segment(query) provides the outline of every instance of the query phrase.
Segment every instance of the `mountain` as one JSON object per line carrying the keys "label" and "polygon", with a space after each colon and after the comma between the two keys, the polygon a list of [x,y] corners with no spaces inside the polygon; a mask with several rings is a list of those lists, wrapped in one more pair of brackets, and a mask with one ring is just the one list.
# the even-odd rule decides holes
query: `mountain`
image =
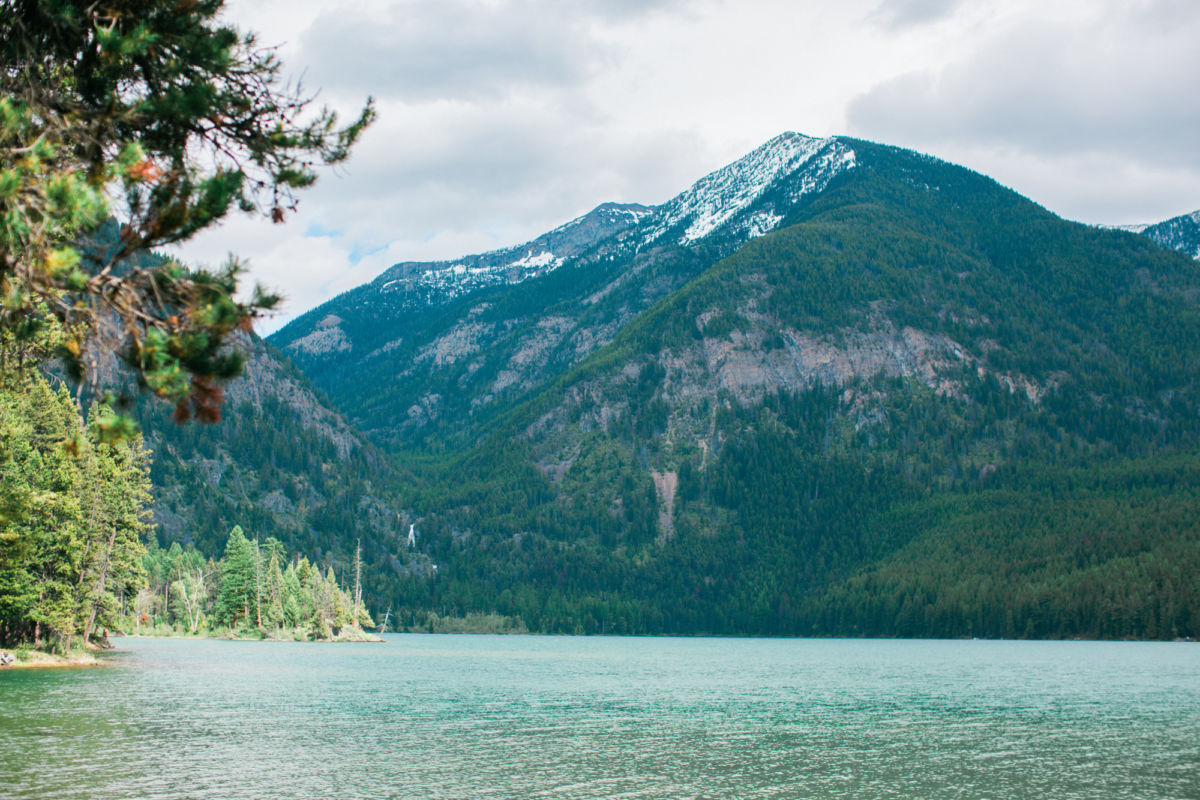
{"label": "mountain", "polygon": [[[515,476],[529,463],[547,477],[547,490],[530,477],[521,494],[496,485],[495,510],[550,495],[513,523],[513,537],[532,529],[579,547],[580,532],[594,532],[590,569],[574,585],[595,618],[613,624],[722,632],[965,635],[1130,635],[1137,615],[1169,635],[1196,630],[1196,596],[1184,576],[1198,563],[1197,526],[1182,521],[1196,509],[1195,462],[1199,321],[1194,311],[1198,266],[1130,235],[1066,223],[983,177],[906,152],[856,143],[858,167],[782,227],[719,262],[625,327],[609,347],[515,410],[463,467]],[[458,527],[498,528],[493,511],[459,510],[448,496],[437,503]],[[539,609],[513,600],[510,608],[528,617]],[[553,573],[521,580],[553,586]],[[625,549],[619,568],[605,556]]]}
{"label": "mountain", "polygon": [[[777,137],[738,161],[707,176],[669,202],[658,207],[606,205],[530,243],[495,253],[435,264],[397,264],[368,285],[343,294],[292,322],[269,338],[366,431],[381,441],[444,443],[458,435],[470,435],[470,426],[502,412],[514,399],[577,364],[614,338],[616,332],[653,304],[744,243],[771,230],[840,175],[854,168],[854,152],[845,139],[811,139],[791,132]],[[442,288],[447,275],[465,277],[462,290]],[[515,269],[521,261],[538,267]],[[558,244],[570,234],[570,247]]]}
{"label": "mountain", "polygon": [[[430,615],[495,613],[542,631],[873,635],[1174,637],[1200,635],[1200,592],[1189,577],[1200,568],[1200,314],[1200,265],[1130,232],[1069,223],[982,175],[920,154],[844,137],[818,139],[785,133],[665,203],[592,228],[569,254],[544,242],[439,265],[401,265],[293,322],[271,338],[407,473],[397,490],[418,528],[416,551],[438,565],[437,578],[400,578],[389,597],[410,625]],[[456,264],[489,276],[484,284],[431,288],[418,298],[399,289],[400,276],[443,275]],[[511,270],[525,258],[542,262],[532,271]]]}
{"label": "mountain", "polygon": [[1189,214],[1181,215],[1153,225],[1139,226],[1138,232],[1157,242],[1162,246],[1182,253],[1194,259],[1200,260],[1200,210]]}

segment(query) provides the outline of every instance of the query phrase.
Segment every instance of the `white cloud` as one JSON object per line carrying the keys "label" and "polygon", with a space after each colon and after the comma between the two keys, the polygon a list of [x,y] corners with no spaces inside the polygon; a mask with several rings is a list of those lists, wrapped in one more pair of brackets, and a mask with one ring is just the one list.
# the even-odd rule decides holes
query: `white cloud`
{"label": "white cloud", "polygon": [[1167,196],[1179,201],[1181,177],[1192,186],[1191,203],[1200,202],[1200,98],[1193,85],[1200,72],[1200,10],[1192,3],[1190,14],[1177,2],[1095,3],[1090,12],[1063,19],[1023,15],[985,36],[966,57],[940,67],[913,72],[885,81],[852,100],[847,110],[851,130],[872,138],[928,150],[953,159],[964,153],[975,154],[970,165],[1001,178],[1026,174],[1018,189],[1067,216],[1109,219],[1140,207],[1147,214],[1161,211]]}

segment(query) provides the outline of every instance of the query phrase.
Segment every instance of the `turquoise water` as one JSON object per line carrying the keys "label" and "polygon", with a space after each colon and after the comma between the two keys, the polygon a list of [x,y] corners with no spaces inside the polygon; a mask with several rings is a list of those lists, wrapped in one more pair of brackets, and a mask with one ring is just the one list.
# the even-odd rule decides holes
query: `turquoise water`
{"label": "turquoise water", "polygon": [[394,635],[382,644],[307,644],[119,639],[108,669],[0,672],[0,797],[22,800],[58,798],[304,798],[950,798],[1200,798],[1200,644],[523,637]]}

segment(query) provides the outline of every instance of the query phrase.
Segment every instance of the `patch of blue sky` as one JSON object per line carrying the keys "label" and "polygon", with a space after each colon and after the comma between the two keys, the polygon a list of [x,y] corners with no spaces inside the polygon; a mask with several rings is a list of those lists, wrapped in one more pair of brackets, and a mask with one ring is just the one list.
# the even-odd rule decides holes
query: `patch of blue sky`
{"label": "patch of blue sky", "polygon": [[369,245],[359,242],[354,242],[351,250],[348,255],[348,259],[352,265],[356,265],[367,257],[384,251],[389,247],[388,243],[380,245]]}
{"label": "patch of blue sky", "polygon": [[303,234],[304,238],[337,238],[344,235],[344,231],[340,229],[330,228],[317,221],[314,221],[309,223]]}

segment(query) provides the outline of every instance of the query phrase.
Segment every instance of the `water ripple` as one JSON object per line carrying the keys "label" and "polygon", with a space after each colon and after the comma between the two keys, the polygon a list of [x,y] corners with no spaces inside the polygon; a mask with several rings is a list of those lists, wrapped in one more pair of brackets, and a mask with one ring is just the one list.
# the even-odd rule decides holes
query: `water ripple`
{"label": "water ripple", "polygon": [[375,646],[122,639],[111,669],[0,672],[0,794],[13,800],[210,799],[494,798],[498,800],[628,798],[1031,798],[1200,798],[1200,647],[1194,644],[851,641],[432,636],[404,635]]}

